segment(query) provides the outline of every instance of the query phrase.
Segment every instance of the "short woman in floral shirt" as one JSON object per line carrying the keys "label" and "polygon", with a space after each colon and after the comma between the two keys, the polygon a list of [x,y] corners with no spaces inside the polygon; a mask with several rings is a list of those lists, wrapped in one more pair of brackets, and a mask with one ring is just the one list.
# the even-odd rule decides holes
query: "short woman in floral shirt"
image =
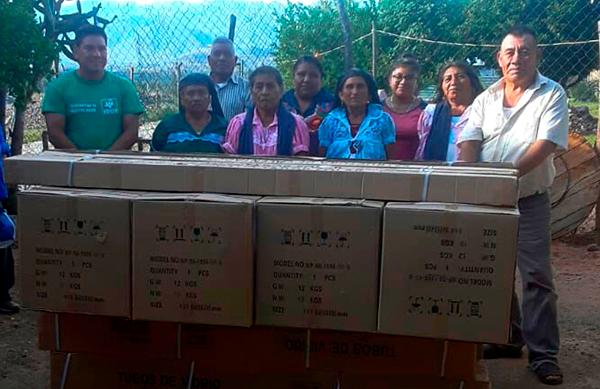
{"label": "short woman in floral shirt", "polygon": [[396,134],[394,125],[390,115],[384,112],[377,91],[373,78],[367,73],[359,69],[351,69],[340,78],[337,85],[333,109],[324,120],[319,128],[319,138],[321,150],[321,154],[333,159],[372,159],[383,160],[393,157]]}

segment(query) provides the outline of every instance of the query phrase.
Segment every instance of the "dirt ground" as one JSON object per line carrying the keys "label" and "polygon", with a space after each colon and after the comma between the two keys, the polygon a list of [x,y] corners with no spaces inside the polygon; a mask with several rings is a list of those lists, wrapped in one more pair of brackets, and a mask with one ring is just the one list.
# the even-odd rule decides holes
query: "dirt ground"
{"label": "dirt ground", "polygon": [[[577,233],[559,241],[554,242],[552,251],[556,285],[559,298],[559,307],[562,347],[560,355],[560,361],[565,374],[565,381],[561,388],[568,389],[600,389],[600,252],[588,252],[587,247],[594,242],[593,223],[590,217]],[[10,316],[0,315],[0,389],[49,389],[49,362],[48,353],[37,349],[36,328],[36,312],[24,311],[19,314]],[[517,360],[505,360],[493,361],[488,364],[493,389],[535,389],[548,387],[539,383],[527,369],[527,360],[525,356]]]}

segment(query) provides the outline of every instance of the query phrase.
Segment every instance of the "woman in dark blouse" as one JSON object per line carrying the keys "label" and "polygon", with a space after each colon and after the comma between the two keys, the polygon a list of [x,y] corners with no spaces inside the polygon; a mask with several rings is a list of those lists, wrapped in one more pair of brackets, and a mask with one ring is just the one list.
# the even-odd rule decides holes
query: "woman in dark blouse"
{"label": "woman in dark blouse", "polygon": [[222,153],[222,147],[227,127],[227,123],[222,111],[213,82],[208,75],[194,73],[186,76],[179,82],[179,112],[175,115],[163,119],[156,128],[153,134],[151,145],[153,151],[180,153]]}

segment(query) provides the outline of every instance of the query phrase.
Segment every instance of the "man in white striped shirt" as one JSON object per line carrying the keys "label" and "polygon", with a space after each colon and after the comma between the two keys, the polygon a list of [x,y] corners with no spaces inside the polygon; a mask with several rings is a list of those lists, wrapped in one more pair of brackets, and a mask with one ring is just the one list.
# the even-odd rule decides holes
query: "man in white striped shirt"
{"label": "man in white striped shirt", "polygon": [[238,76],[233,74],[238,59],[235,55],[235,49],[232,41],[225,37],[218,37],[213,40],[208,61],[211,71],[210,76],[216,85],[218,97],[225,117],[228,121],[235,115],[245,112],[246,108],[251,105],[251,98],[249,85],[248,81]]}

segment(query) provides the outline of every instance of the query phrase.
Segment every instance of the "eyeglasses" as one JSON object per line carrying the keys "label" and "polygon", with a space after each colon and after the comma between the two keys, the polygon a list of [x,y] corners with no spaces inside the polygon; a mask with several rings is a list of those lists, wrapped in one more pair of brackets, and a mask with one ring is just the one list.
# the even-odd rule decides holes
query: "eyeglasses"
{"label": "eyeglasses", "polygon": [[413,74],[405,74],[399,73],[392,76],[392,78],[396,81],[400,82],[403,80],[407,81],[408,82],[413,82],[417,80],[417,76]]}

